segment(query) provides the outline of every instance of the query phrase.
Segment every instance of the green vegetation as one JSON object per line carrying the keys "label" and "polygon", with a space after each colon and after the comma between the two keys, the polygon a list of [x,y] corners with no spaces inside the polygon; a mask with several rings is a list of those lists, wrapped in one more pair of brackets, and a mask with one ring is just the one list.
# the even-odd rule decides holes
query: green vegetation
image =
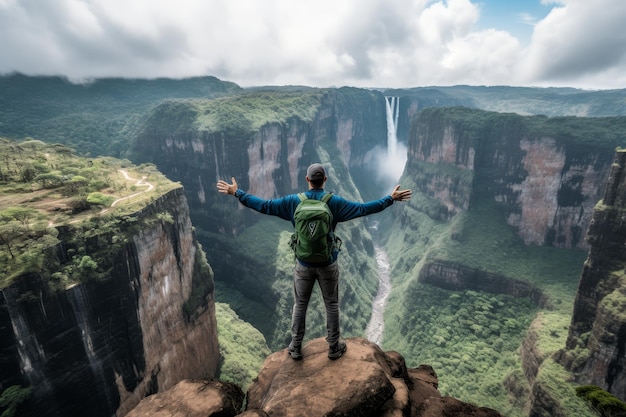
{"label": "green vegetation", "polygon": [[[409,167],[402,184],[414,190],[412,201],[403,207],[389,231],[389,238],[386,245],[393,269],[394,288],[386,309],[384,347],[400,351],[410,367],[425,363],[433,365],[438,375],[442,393],[469,402],[493,408],[510,417],[523,417],[524,402],[529,396],[529,382],[523,374],[518,350],[532,328],[533,344],[543,368],[551,369],[553,355],[565,346],[577,284],[586,255],[585,251],[542,246],[527,246],[506,221],[508,207],[482,196],[473,199],[471,209],[450,217],[447,209],[436,199],[416,190],[425,189],[419,183],[433,177],[467,185],[471,180],[478,195],[481,191],[479,171],[473,177],[463,170],[452,169],[446,164],[419,163],[419,167]],[[449,291],[419,282],[417,276],[422,266],[429,262],[442,262],[516,281],[526,282],[542,291],[547,305],[542,309],[527,299],[467,290]],[[573,389],[565,377],[552,382],[555,373],[546,370],[540,383],[561,394],[562,403],[575,402]],[[473,114],[477,111],[456,108],[451,114]],[[516,400],[511,397],[511,391],[516,393]],[[485,112],[477,112],[479,117],[485,116]],[[585,415],[578,412],[569,415]]]}
{"label": "green vegetation", "polygon": [[555,401],[555,405],[562,412],[559,414],[574,417],[589,417],[594,415],[593,410],[580,398],[576,394],[576,384],[570,382],[571,376],[563,367],[556,363],[552,358],[544,362],[541,367],[535,381],[535,389],[547,397]]}
{"label": "green vegetation", "polygon": [[583,386],[576,387],[576,394],[592,406],[592,408],[598,412],[601,417],[613,417],[626,416],[626,404],[611,394],[594,385],[585,385]]}
{"label": "green vegetation", "polygon": [[88,83],[74,84],[60,77],[29,77],[19,74],[0,76],[0,136],[15,139],[30,137],[41,137],[50,142],[57,142],[76,149],[78,154],[91,157],[106,155],[120,158],[125,156],[135,135],[145,119],[145,113],[158,102],[169,99],[212,98],[241,93],[242,89],[234,84],[221,81],[213,77],[200,77],[177,80],[167,79],[142,80],[138,79],[97,79]]}
{"label": "green vegetation", "polygon": [[[61,287],[80,280],[97,278],[107,271],[93,253],[87,253],[86,239],[105,239],[104,247],[111,251],[123,244],[129,226],[137,221],[131,215],[159,196],[181,185],[170,181],[157,171],[154,165],[146,164],[136,167],[129,162],[108,157],[92,158],[79,158],[70,149],[60,144],[49,144],[36,140],[15,142],[0,138],[0,277],[0,288],[8,285],[14,277],[30,272],[46,272],[54,287]],[[58,235],[61,226],[70,227],[80,232],[67,242],[71,261],[59,270],[54,270],[56,263],[53,249],[63,237]]]}
{"label": "green vegetation", "polygon": [[32,391],[30,387],[26,388],[16,385],[13,386],[10,386],[5,389],[0,396],[0,407],[5,409],[0,416],[1,417],[13,417],[16,413],[18,409],[20,404],[25,401],[30,397]]}
{"label": "green vegetation", "polygon": [[412,96],[419,98],[421,102],[429,106],[449,106],[462,105],[479,108],[486,110],[506,113],[513,112],[524,115],[541,114],[552,117],[566,115],[592,117],[614,116],[626,114],[626,101],[622,90],[592,91],[564,88],[515,87],[505,86],[452,86],[450,87],[422,87],[393,92],[393,95]]}
{"label": "green vegetation", "polygon": [[439,388],[443,395],[450,395],[468,402],[497,409],[509,416],[516,415],[508,402],[508,395],[503,382],[510,372],[520,367],[519,357],[516,353],[537,309],[529,300],[468,290],[460,292],[449,291],[418,283],[405,288],[404,302],[411,302],[402,310],[388,311],[385,318],[385,330],[384,348],[401,351],[411,368],[425,363],[433,366],[439,378]]}
{"label": "green vegetation", "polygon": [[288,124],[289,120],[295,118],[305,122],[311,122],[317,113],[324,90],[310,90],[305,91],[282,92],[274,91],[257,91],[233,97],[224,98],[208,101],[196,101],[192,103],[196,110],[198,115],[197,122],[197,131],[222,132],[229,135],[257,130],[264,125],[273,123]]}
{"label": "green vegetation", "polygon": [[[473,403],[491,407],[511,417],[520,416],[523,405],[511,403],[505,381],[516,381],[518,387],[528,384],[523,377],[514,377],[521,367],[518,350],[533,319],[537,322],[535,345],[545,360],[565,345],[578,278],[586,255],[585,251],[525,246],[495,208],[480,207],[456,216],[449,222],[434,220],[411,206],[404,208],[403,217],[412,227],[403,233],[394,227],[388,243],[388,250],[393,261],[396,286],[387,307],[384,347],[396,349],[404,354],[409,366],[416,366],[422,363],[432,364],[438,373],[442,393]],[[420,283],[415,279],[420,264],[432,260],[440,260],[530,283],[543,290],[551,310],[541,311],[527,299],[471,291],[453,292]],[[406,258],[419,260],[413,263],[407,262]],[[423,199],[418,193],[416,203]]]}
{"label": "green vegetation", "polygon": [[[416,123],[424,122],[431,127],[438,126],[442,129],[446,126],[453,126],[463,137],[471,140],[473,146],[477,147],[486,143],[501,143],[513,131],[517,137],[528,139],[550,138],[556,140],[557,144],[567,145],[568,152],[576,152],[578,148],[583,147],[607,148],[612,151],[621,144],[626,134],[626,117],[606,117],[584,118],[572,116],[553,117],[549,118],[543,115],[527,116],[511,113],[499,113],[462,107],[452,108],[427,108],[422,110]],[[444,134],[441,129],[441,133],[431,132],[430,139]]]}
{"label": "green vegetation", "polygon": [[245,393],[253,380],[257,376],[266,357],[271,353],[262,334],[248,323],[240,319],[237,315],[226,303],[216,303],[216,313],[218,328],[220,351],[222,359],[219,374],[221,380],[233,383],[240,386]]}
{"label": "green vegetation", "polygon": [[[200,244],[196,243],[196,248],[194,266],[194,270],[192,276],[192,291],[188,299],[183,305],[183,310],[188,321],[189,320],[195,319],[197,315],[206,304],[207,297],[214,292],[214,287],[213,272],[207,261],[206,256]],[[163,225],[171,225],[173,221],[170,213],[158,213],[157,218]],[[207,279],[208,276],[212,279]]]}

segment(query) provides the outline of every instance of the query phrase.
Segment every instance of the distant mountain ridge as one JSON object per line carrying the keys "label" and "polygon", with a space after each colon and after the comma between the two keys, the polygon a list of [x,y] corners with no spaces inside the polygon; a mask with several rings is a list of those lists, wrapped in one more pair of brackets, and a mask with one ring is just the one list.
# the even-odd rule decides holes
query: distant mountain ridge
{"label": "distant mountain ridge", "polygon": [[0,75],[0,136],[18,140],[28,137],[61,143],[75,148],[80,154],[93,156],[106,155],[118,157],[123,156],[144,113],[154,104],[166,99],[209,98],[237,94],[242,89],[232,83],[221,81],[214,77],[198,77],[179,80],[169,79],[123,79],[119,78],[95,79],[88,83],[75,84],[64,78],[50,76],[33,77],[20,74]]}
{"label": "distant mountain ridge", "polygon": [[[147,79],[104,78],[78,84],[57,76],[28,76],[18,73],[0,75],[0,136],[18,140],[29,137],[72,146],[81,154],[90,156],[107,155],[125,157],[145,112],[159,101],[181,99],[211,99],[258,91],[302,92],[320,90],[304,86],[271,86],[243,88],[231,82],[223,81],[211,76],[176,79],[161,78]],[[420,87],[401,89],[376,89],[386,95],[398,96],[413,102],[413,109],[401,115],[398,139],[405,142],[412,115],[422,108],[462,106],[501,112],[516,112],[523,115],[542,114],[549,116],[574,116],[597,117],[626,115],[626,90],[589,91],[570,88],[543,88],[496,86],[459,86],[445,87]]]}

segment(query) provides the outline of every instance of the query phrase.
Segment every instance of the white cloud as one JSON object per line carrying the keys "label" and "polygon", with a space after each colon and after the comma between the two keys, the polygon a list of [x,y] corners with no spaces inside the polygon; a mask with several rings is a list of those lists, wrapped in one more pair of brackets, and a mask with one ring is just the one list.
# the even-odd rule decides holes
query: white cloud
{"label": "white cloud", "polygon": [[441,62],[446,71],[446,75],[458,79],[460,84],[509,85],[515,82],[511,75],[514,69],[515,58],[521,49],[518,40],[505,32],[491,29],[481,32],[473,32],[465,36],[454,39],[448,45],[448,51],[442,58]]}
{"label": "white cloud", "polygon": [[[626,60],[626,34],[623,29],[626,18],[626,2],[610,0],[596,0],[592,2],[581,0],[560,0],[558,6],[552,9],[548,16],[536,24],[531,44],[519,60],[525,63],[523,77],[530,81],[535,80],[548,84],[575,84],[581,82],[601,87],[605,86],[626,87],[624,75]],[[610,74],[617,78],[608,78]]]}
{"label": "white cloud", "polygon": [[[402,87],[463,84],[564,85],[593,88],[626,87],[626,37],[621,27],[626,19],[626,3],[622,0],[542,0],[552,11],[535,25],[531,43],[523,46],[511,33],[501,30],[477,30],[481,8],[476,0],[319,0],[315,2],[304,0],[182,0],[58,0],[51,2],[36,0],[0,0],[0,42],[3,46],[0,72],[18,71],[29,74],[62,74],[74,79],[113,76],[140,77],[177,77],[211,75],[243,85],[283,84],[302,84],[314,86],[357,86]],[[526,15],[528,23],[533,23],[531,16]]]}

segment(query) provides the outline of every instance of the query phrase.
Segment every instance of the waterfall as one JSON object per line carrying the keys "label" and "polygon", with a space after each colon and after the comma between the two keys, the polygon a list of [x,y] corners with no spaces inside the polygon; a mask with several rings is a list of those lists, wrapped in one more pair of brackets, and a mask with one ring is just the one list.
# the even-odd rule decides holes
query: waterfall
{"label": "waterfall", "polygon": [[385,97],[386,107],[387,133],[387,151],[389,156],[395,156],[397,151],[397,131],[399,112],[399,97]]}
{"label": "waterfall", "polygon": [[377,158],[377,163],[379,174],[383,179],[386,187],[395,186],[401,176],[405,166],[407,157],[407,151],[406,146],[398,142],[397,133],[400,105],[400,97],[385,97],[387,132],[387,147],[386,152],[381,152]]}

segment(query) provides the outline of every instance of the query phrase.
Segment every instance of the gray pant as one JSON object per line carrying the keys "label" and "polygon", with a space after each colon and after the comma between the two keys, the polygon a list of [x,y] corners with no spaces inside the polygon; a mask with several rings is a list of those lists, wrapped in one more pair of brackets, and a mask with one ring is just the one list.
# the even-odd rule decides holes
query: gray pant
{"label": "gray pant", "polygon": [[326,339],[331,346],[338,341],[340,336],[339,319],[339,300],[338,287],[339,269],[336,262],[324,267],[308,267],[296,262],[294,274],[294,284],[293,288],[294,298],[294,304],[292,314],[292,343],[295,347],[301,345],[305,332],[305,325],[307,308],[316,280],[319,284],[325,305],[327,324],[327,337]]}

